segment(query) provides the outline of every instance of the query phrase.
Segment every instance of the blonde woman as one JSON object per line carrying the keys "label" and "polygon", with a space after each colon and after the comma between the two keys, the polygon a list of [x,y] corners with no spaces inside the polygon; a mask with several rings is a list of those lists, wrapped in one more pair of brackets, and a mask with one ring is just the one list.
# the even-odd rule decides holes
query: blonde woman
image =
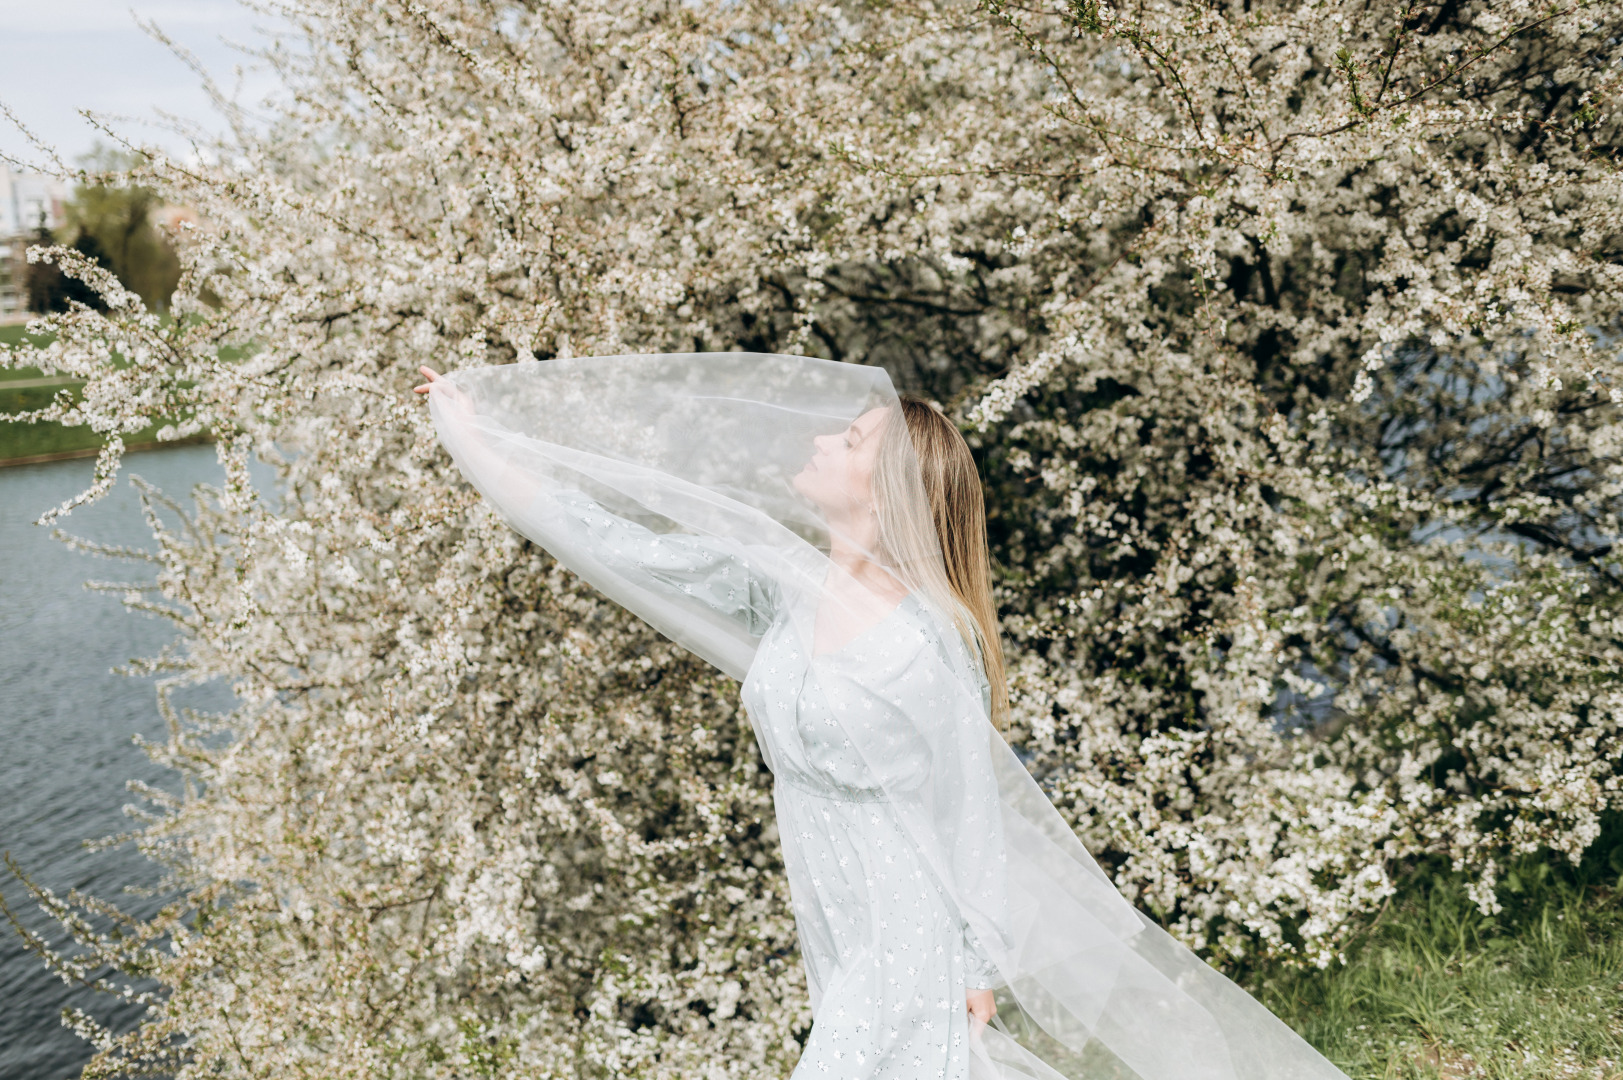
{"label": "blonde woman", "polygon": [[632,612],[736,678],[761,751],[774,776],[774,803],[815,1022],[793,1076],[904,1080],[1105,1075],[1162,1080],[1341,1077],[1340,1072],[1246,994],[1186,950],[1121,898],[1000,737],[1009,706],[991,591],[981,487],[968,446],[939,410],[897,396],[883,370],[798,357],[735,353],[612,357],[528,363],[442,374],[422,368],[437,431],[459,468],[513,526]]}

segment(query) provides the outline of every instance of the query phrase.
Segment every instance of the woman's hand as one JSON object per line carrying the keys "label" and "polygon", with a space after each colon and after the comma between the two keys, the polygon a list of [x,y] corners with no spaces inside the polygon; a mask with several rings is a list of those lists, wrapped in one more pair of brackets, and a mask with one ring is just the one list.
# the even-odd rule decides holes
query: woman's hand
{"label": "woman's hand", "polygon": [[421,385],[414,387],[414,393],[425,395],[436,392],[446,396],[448,405],[453,415],[460,419],[464,419],[473,413],[472,403],[466,394],[452,382],[428,366],[422,366],[418,369],[427,381]]}
{"label": "woman's hand", "polygon": [[997,1011],[995,1003],[993,989],[966,989],[966,1001],[969,1014],[980,1023],[975,1026],[975,1030],[989,1022]]}
{"label": "woman's hand", "polygon": [[419,367],[419,372],[428,380],[424,384],[414,387],[414,392],[420,394],[426,394],[431,391],[433,383],[444,378],[437,371],[425,365]]}

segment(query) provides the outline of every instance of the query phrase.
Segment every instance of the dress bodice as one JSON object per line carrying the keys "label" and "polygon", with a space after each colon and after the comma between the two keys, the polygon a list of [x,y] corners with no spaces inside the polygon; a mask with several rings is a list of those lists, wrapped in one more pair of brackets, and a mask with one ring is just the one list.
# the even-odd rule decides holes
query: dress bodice
{"label": "dress bodice", "polygon": [[[814,793],[862,801],[882,799],[887,788],[892,791],[914,787],[924,777],[923,745],[908,746],[899,734],[907,725],[894,713],[900,703],[863,690],[863,684],[885,676],[884,668],[896,666],[898,650],[888,641],[887,630],[907,630],[917,618],[918,603],[909,596],[875,625],[835,651],[811,658],[787,619],[778,619],[763,637],[755,662],[745,680],[742,696],[771,769],[780,780]],[[883,776],[877,764],[866,761],[843,728],[853,715],[862,715],[862,723],[898,733],[888,744]]]}

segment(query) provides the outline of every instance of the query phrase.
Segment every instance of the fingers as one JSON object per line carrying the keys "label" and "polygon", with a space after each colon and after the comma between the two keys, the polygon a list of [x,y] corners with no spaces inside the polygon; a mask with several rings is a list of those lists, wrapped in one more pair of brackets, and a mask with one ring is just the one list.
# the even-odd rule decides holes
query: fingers
{"label": "fingers", "polygon": [[966,1003],[968,1011],[975,1020],[982,1024],[988,1023],[997,1011],[994,997],[990,991],[971,991],[966,996]]}

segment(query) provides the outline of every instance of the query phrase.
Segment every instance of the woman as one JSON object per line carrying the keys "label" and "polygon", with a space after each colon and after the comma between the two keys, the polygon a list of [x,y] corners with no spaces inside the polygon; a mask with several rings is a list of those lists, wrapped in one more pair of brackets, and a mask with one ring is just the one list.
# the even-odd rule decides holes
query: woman
{"label": "woman", "polygon": [[[694,354],[536,362],[458,372],[453,378],[422,368],[437,431],[460,468],[511,524],[611,597],[742,683],[742,698],[768,768],[815,1021],[794,1077],[977,1078],[1116,1076],[1161,1080],[1342,1076],[1271,1014],[1138,913],[1111,885],[997,733],[1008,706],[992,601],[980,485],[966,444],[939,411],[898,398],[882,370],[791,356]],[[992,991],[1002,988],[1007,1024]]]}

